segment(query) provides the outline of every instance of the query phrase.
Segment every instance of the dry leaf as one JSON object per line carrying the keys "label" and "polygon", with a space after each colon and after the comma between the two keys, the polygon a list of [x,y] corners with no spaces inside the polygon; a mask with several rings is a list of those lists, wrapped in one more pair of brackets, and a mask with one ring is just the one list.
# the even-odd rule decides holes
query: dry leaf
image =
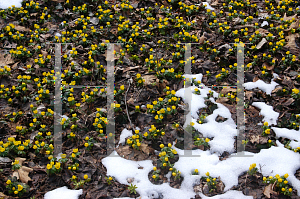
{"label": "dry leaf", "polygon": [[0,199],[8,199],[9,197],[10,196],[6,196],[5,194],[2,193],[4,192],[0,192]]}
{"label": "dry leaf", "polygon": [[199,40],[199,43],[202,44],[203,44],[206,39],[206,37],[205,36],[201,36]]}
{"label": "dry leaf", "polygon": [[222,104],[227,102],[230,100],[226,97],[220,97],[215,101],[218,103],[222,103]]}
{"label": "dry leaf", "polygon": [[257,45],[256,47],[257,49],[261,49],[264,44],[268,42],[267,41],[264,37]]}
{"label": "dry leaf", "polygon": [[251,97],[252,99],[255,94],[253,91],[247,91],[247,89],[245,95],[248,100],[251,100]]}
{"label": "dry leaf", "polygon": [[155,82],[156,82],[157,77],[154,75],[146,75],[141,78],[145,79],[145,83],[144,81],[145,85],[150,85]]}
{"label": "dry leaf", "polygon": [[269,31],[265,29],[259,28],[258,30],[260,34],[264,37],[268,35],[269,33]]}
{"label": "dry leaf", "polygon": [[154,151],[153,149],[146,144],[142,143],[141,143],[140,147],[141,151],[148,155]]}
{"label": "dry leaf", "polygon": [[299,38],[300,36],[300,34],[298,33],[294,34],[292,34],[288,36],[287,35],[285,39],[289,40],[288,41],[286,45],[284,47],[288,49],[290,51],[291,51],[292,54],[296,55],[300,54],[300,50],[296,43],[296,38]]}
{"label": "dry leaf", "polygon": [[15,63],[14,62],[11,56],[11,54],[6,54],[8,55],[2,54],[0,54],[0,66],[4,66],[7,65]]}
{"label": "dry leaf", "polygon": [[251,135],[250,138],[250,140],[249,140],[252,144],[255,143],[259,144],[259,142],[260,136],[258,135]]}
{"label": "dry leaf", "polygon": [[22,26],[16,25],[15,24],[15,29],[18,31],[26,31],[27,32],[31,30]]}
{"label": "dry leaf", "polygon": [[237,91],[236,88],[228,87],[226,87],[222,89],[220,93],[220,94],[224,94],[224,95],[230,92],[236,92]]}
{"label": "dry leaf", "polygon": [[267,144],[268,142],[268,137],[266,137],[260,136],[259,141],[260,144]]}
{"label": "dry leaf", "polygon": [[288,106],[294,102],[295,100],[292,98],[290,98],[283,103],[282,104],[282,105],[287,106]]}
{"label": "dry leaf", "polygon": [[269,70],[273,70],[274,66],[275,65],[271,65],[267,62],[264,62],[262,65],[262,67],[266,66],[266,69]]}
{"label": "dry leaf", "polygon": [[295,19],[297,19],[297,14],[296,14],[292,16],[287,17],[286,13],[285,12],[283,19],[284,21],[291,20],[294,18]]}
{"label": "dry leaf", "polygon": [[31,180],[32,179],[28,176],[29,174],[29,172],[33,171],[33,169],[25,166],[22,166],[22,163],[26,160],[25,158],[21,158],[17,157],[16,159],[15,157],[15,160],[19,160],[19,165],[20,163],[21,167],[20,169],[13,172],[13,176],[16,176],[18,180],[19,178],[20,180],[20,181],[27,184],[29,180],[30,182]]}
{"label": "dry leaf", "polygon": [[272,190],[272,185],[274,184],[269,184],[269,185],[265,187],[263,193],[267,198],[271,198],[270,194],[276,194],[276,192]]}
{"label": "dry leaf", "polygon": [[135,105],[134,104],[134,99],[133,98],[129,98],[131,99],[127,100],[127,104]]}

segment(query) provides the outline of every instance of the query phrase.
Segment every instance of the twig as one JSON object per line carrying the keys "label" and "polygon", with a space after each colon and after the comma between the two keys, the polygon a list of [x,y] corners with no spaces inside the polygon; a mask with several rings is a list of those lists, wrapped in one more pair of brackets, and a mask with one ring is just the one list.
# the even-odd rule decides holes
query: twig
{"label": "twig", "polygon": [[132,79],[129,79],[129,85],[127,90],[125,94],[125,103],[127,116],[130,123],[130,128],[132,128],[132,123],[130,119],[129,112],[128,114],[127,100],[127,95],[131,85]]}

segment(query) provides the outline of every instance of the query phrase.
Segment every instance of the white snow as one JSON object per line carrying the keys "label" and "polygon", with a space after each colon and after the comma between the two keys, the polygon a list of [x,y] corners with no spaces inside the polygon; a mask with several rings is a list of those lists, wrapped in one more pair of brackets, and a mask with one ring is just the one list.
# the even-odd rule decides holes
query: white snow
{"label": "white snow", "polygon": [[298,130],[283,128],[272,127],[271,129],[273,130],[278,138],[281,137],[290,139],[291,141],[289,145],[290,146],[294,149],[298,147],[300,147],[300,134],[299,130]]}
{"label": "white snow", "polygon": [[[207,197],[201,193],[198,194],[203,198],[222,199],[249,199],[253,196],[245,196],[241,191],[228,190],[233,186],[238,184],[238,177],[247,171],[252,163],[256,163],[259,170],[264,176],[289,174],[288,180],[290,185],[297,191],[300,197],[300,182],[294,175],[296,170],[300,168],[299,154],[287,149],[278,141],[276,141],[277,145],[267,149],[263,149],[257,154],[244,151],[244,154],[248,157],[235,156],[231,156],[225,160],[220,161],[218,156],[225,151],[232,153],[234,152],[234,138],[237,134],[236,125],[231,117],[230,111],[223,105],[215,102],[214,98],[210,97],[211,102],[217,104],[217,108],[206,119],[206,123],[202,124],[197,123],[199,109],[205,108],[204,99],[208,94],[210,89],[202,85],[179,89],[176,93],[176,97],[181,97],[184,102],[189,104],[190,109],[191,121],[195,123],[194,128],[205,136],[211,139],[209,143],[210,147],[210,151],[195,150],[191,151],[185,151],[172,146],[178,152],[179,160],[175,163],[174,167],[180,171],[184,179],[179,190],[169,186],[169,183],[164,183],[160,185],[154,185],[149,181],[148,176],[154,166],[152,160],[137,161],[133,161],[122,158],[115,152],[102,160],[103,165],[107,168],[107,175],[114,176],[116,180],[123,184],[129,185],[127,178],[134,178],[133,184],[139,187],[135,190],[140,194],[142,199],[148,199],[158,197],[159,195],[165,199],[175,199],[179,198],[186,199],[193,198],[196,194],[193,189],[193,186],[199,184],[201,176],[205,176],[205,172],[209,172],[212,177],[220,177],[225,185],[224,194],[219,195],[212,197]],[[261,109],[260,114],[264,116],[263,121],[276,125],[276,121],[279,115],[272,107],[262,102],[254,102],[253,105]],[[300,135],[299,131],[283,129],[272,127],[275,132],[277,137],[281,136],[292,140],[290,146],[294,147],[299,146]],[[254,85],[248,84],[244,85],[249,89],[257,87],[263,90],[268,94],[274,89],[277,83],[266,84],[262,80]],[[196,77],[196,80],[201,80],[203,75],[184,75],[186,79]],[[219,123],[214,120],[219,115],[227,119],[225,122]],[[192,175],[193,169],[198,169],[200,175]],[[194,94],[194,88],[200,89],[200,95]],[[121,135],[123,140],[126,134],[128,130],[123,130]],[[191,95],[185,95],[185,91],[189,91]],[[214,92],[213,96],[218,98],[218,94]],[[165,177],[170,178],[170,172]],[[144,167],[139,170],[138,167]],[[188,126],[187,122],[184,126]],[[186,154],[192,154],[191,156]]]}
{"label": "white snow", "polygon": [[268,26],[269,25],[267,21],[263,21],[263,24],[262,22],[261,27]]}
{"label": "white snow", "polygon": [[74,199],[78,199],[79,197],[82,193],[83,192],[82,189],[78,190],[71,190],[64,186],[65,187],[58,188],[54,190],[48,192],[44,195],[44,199]]}
{"label": "white snow", "polygon": [[23,0],[1,0],[0,3],[0,8],[2,9],[6,9],[12,6],[13,5],[16,7],[20,7],[22,6],[21,3]]}
{"label": "white snow", "polygon": [[235,198],[244,199],[253,199],[253,197],[251,196],[245,196],[241,191],[231,190],[222,195],[217,195],[212,197],[208,197],[201,193],[198,195],[200,195],[202,199],[231,199]]}
{"label": "white snow", "polygon": [[130,131],[125,128],[124,128],[122,132],[121,131],[120,139],[118,144],[120,145],[121,144],[125,144],[125,139],[128,137],[132,136],[133,134],[131,130]]}
{"label": "white snow", "polygon": [[266,94],[270,95],[273,89],[274,91],[275,87],[279,84],[277,83],[272,80],[270,85],[266,83],[262,80],[259,80],[255,82],[250,82],[244,83],[244,85],[245,89],[250,90],[254,88],[258,88],[265,92],[266,92]]}
{"label": "white snow", "polygon": [[[153,165],[151,160],[135,161],[127,160],[117,155],[116,151],[114,157],[108,156],[102,160],[103,165],[107,168],[107,175],[112,176],[119,182],[123,184],[130,185],[127,181],[128,177],[134,178],[133,184],[139,187],[135,190],[140,194],[143,199],[148,199],[155,197],[162,195],[164,199],[173,199],[180,198],[187,199],[195,196],[196,193],[193,190],[193,185],[199,183],[201,176],[205,176],[205,172],[209,172],[212,177],[220,177],[225,185],[225,193],[233,186],[238,184],[238,176],[241,175],[249,169],[250,164],[256,163],[258,168],[261,168],[261,173],[265,176],[280,174],[279,175],[289,174],[288,180],[291,186],[299,192],[300,188],[300,181],[293,175],[300,166],[299,158],[299,154],[285,148],[279,143],[279,147],[272,147],[268,149],[262,149],[260,153],[255,154],[249,152],[245,152],[245,155],[252,155],[252,157],[231,157],[221,162],[216,154],[210,154],[210,151],[193,150],[193,156],[191,157],[184,155],[184,151],[174,147],[177,151],[179,155],[179,160],[175,163],[174,167],[180,171],[184,179],[181,185],[180,189],[171,188],[168,183],[164,183],[161,185],[154,185],[149,181],[148,174],[152,169]],[[231,197],[235,192],[229,192],[215,198],[221,197],[241,198],[240,194]],[[194,169],[199,169],[199,175],[192,175]],[[137,169],[141,166],[144,169]],[[252,198],[252,196],[248,196],[248,198]]]}
{"label": "white snow", "polygon": [[[204,6],[205,5],[207,6],[204,8],[212,10],[213,12],[214,8],[210,6],[208,2],[202,2]],[[200,6],[200,4],[195,4],[196,6]]]}
{"label": "white snow", "polygon": [[266,122],[264,121],[268,122],[269,125],[273,124],[275,125],[278,123],[276,122],[279,116],[279,113],[274,111],[272,106],[268,105],[264,104],[266,103],[260,102],[253,102],[252,105],[258,107],[260,110],[261,108],[260,115],[263,115],[264,117],[263,121]]}

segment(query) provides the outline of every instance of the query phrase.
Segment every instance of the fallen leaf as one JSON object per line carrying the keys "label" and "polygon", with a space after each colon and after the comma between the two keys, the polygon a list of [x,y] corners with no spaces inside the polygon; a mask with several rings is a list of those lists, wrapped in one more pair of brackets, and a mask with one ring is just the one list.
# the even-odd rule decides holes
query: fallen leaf
{"label": "fallen leaf", "polygon": [[14,62],[11,56],[11,54],[6,54],[8,55],[2,54],[0,54],[0,66],[6,66],[7,65],[15,63]]}
{"label": "fallen leaf", "polygon": [[295,100],[292,98],[290,98],[283,103],[282,104],[282,105],[287,106],[288,106],[294,102]]}
{"label": "fallen leaf", "polygon": [[220,97],[215,101],[218,103],[222,103],[222,104],[227,102],[230,100],[226,97]]}
{"label": "fallen leaf", "polygon": [[257,45],[256,47],[257,49],[261,49],[263,45],[267,43],[267,41],[264,37]]}
{"label": "fallen leaf", "polygon": [[269,70],[273,70],[274,66],[275,65],[271,65],[267,62],[264,62],[262,65],[262,67],[266,66],[266,69]]}
{"label": "fallen leaf", "polygon": [[268,35],[269,33],[269,31],[265,29],[260,28],[258,29],[257,29],[262,36],[264,37]]}
{"label": "fallen leaf", "polygon": [[259,144],[259,140],[260,136],[258,135],[251,135],[250,138],[250,140],[249,140],[252,144],[255,143]]}
{"label": "fallen leaf", "polygon": [[19,164],[21,165],[20,169],[13,172],[13,176],[16,176],[18,180],[19,178],[20,180],[20,181],[27,184],[29,180],[30,182],[31,180],[32,179],[28,176],[31,171],[33,171],[33,169],[25,166],[22,166],[22,163],[26,160],[25,158],[21,158],[17,157],[16,159],[15,157],[15,160],[19,160]]}
{"label": "fallen leaf", "polygon": [[230,92],[236,92],[236,88],[228,87],[226,87],[222,89],[220,93],[220,94],[224,94],[224,95]]}
{"label": "fallen leaf", "polygon": [[253,91],[247,91],[246,89],[245,95],[248,100],[251,100],[251,97],[252,99],[255,94]]}
{"label": "fallen leaf", "polygon": [[276,194],[276,192],[272,190],[272,185],[274,184],[269,184],[269,185],[265,187],[263,193],[267,198],[271,198],[271,195],[269,194]]}
{"label": "fallen leaf", "polygon": [[148,155],[149,155],[149,154],[154,152],[154,150],[146,144],[142,143],[141,143],[140,147],[141,151]]}
{"label": "fallen leaf", "polygon": [[145,79],[145,83],[144,81],[145,85],[150,85],[155,82],[156,82],[157,77],[154,75],[146,75],[141,78]]}
{"label": "fallen leaf", "polygon": [[15,24],[15,29],[18,31],[26,31],[27,32],[31,30],[27,28],[22,26],[16,25]]}
{"label": "fallen leaf", "polygon": [[294,18],[295,19],[297,19],[297,14],[296,14],[292,16],[287,17],[286,13],[285,12],[283,19],[284,21],[291,20]]}
{"label": "fallen leaf", "polygon": [[299,38],[300,36],[300,34],[298,33],[294,34],[292,34],[288,36],[285,37],[285,39],[289,41],[287,43],[284,47],[292,53],[292,54],[296,55],[300,54],[300,50],[296,43],[296,38]]}
{"label": "fallen leaf", "polygon": [[201,44],[205,43],[204,42],[207,38],[205,36],[201,36],[199,40],[199,43]]}
{"label": "fallen leaf", "polygon": [[4,192],[0,192],[0,199],[8,199],[9,197],[10,196],[6,196],[5,194],[2,193]]}

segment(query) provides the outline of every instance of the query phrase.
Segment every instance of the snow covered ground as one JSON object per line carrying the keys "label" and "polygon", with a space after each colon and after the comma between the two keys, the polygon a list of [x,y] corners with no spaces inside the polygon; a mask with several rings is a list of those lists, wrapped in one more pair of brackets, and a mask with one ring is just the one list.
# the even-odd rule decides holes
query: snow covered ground
{"label": "snow covered ground", "polygon": [[0,8],[4,9],[8,9],[7,8],[12,6],[13,5],[16,7],[21,7],[21,2],[24,0],[0,0]]}
{"label": "snow covered ground", "polygon": [[[175,163],[174,167],[179,170],[184,178],[180,189],[171,188],[167,182],[161,185],[155,185],[150,182],[148,178],[148,174],[154,166],[150,160],[140,161],[135,161],[127,160],[119,156],[115,153],[113,157],[107,157],[102,160],[103,165],[107,168],[107,175],[112,176],[120,183],[129,185],[126,178],[134,178],[133,182],[138,188],[136,189],[143,199],[152,199],[162,195],[164,199],[172,199],[181,198],[186,199],[193,198],[195,194],[193,186],[199,182],[201,176],[205,176],[205,172],[209,172],[212,177],[220,177],[225,185],[224,194],[212,197],[207,197],[201,193],[199,195],[203,198],[215,198],[229,199],[254,198],[251,196],[244,196],[242,192],[238,191],[227,191],[232,187],[238,184],[238,176],[247,171],[252,163],[256,163],[258,168],[262,167],[260,172],[265,176],[278,174],[280,175],[289,174],[288,180],[293,189],[296,189],[300,197],[300,182],[294,175],[297,169],[300,168],[299,154],[287,149],[277,140],[277,147],[273,146],[268,149],[264,149],[259,153],[256,154],[248,152],[244,154],[252,157],[231,157],[221,161],[217,157],[225,151],[232,153],[234,150],[234,136],[236,136],[236,125],[232,119],[229,111],[224,105],[217,103],[218,107],[211,115],[207,117],[207,123],[199,124],[196,122],[198,109],[205,107],[204,100],[210,89],[202,85],[198,87],[201,95],[192,94],[191,99],[184,99],[184,87],[176,92],[176,96],[181,98],[186,102],[190,101],[192,120],[195,124],[194,127],[206,137],[213,138],[213,140],[209,142],[211,150],[209,151],[195,150],[191,151],[194,157],[188,157],[184,156],[184,151],[174,147],[177,151],[179,155],[179,160]],[[267,121],[270,124],[276,125],[279,113],[273,111],[272,107],[262,102],[257,102],[252,104],[262,110],[259,112],[263,117],[263,122]],[[292,140],[290,145],[293,149],[299,146],[300,141],[299,131],[272,127],[278,137],[285,137]],[[276,83],[267,84],[262,82],[252,85],[248,83],[245,84],[246,89],[251,89],[256,87],[270,94],[272,90],[276,87]],[[222,123],[214,121],[218,115],[228,119]],[[185,77],[192,78],[194,77],[201,81],[202,75],[185,75]],[[200,175],[192,175],[193,169],[198,169]],[[124,130],[124,135],[131,134],[126,130]],[[213,96],[219,96],[215,92]],[[141,165],[144,169],[138,169]],[[121,135],[123,139],[127,136]],[[194,85],[192,89],[197,88]],[[211,101],[215,103],[212,97]],[[122,165],[121,169],[118,165]]]}
{"label": "snow covered ground", "polygon": [[[234,136],[236,136],[236,125],[231,117],[230,111],[223,105],[215,102],[213,98],[209,98],[212,102],[217,104],[218,108],[210,115],[206,119],[207,123],[199,124],[196,122],[198,110],[205,107],[204,100],[210,89],[204,85],[198,85],[201,95],[192,94],[190,99],[184,99],[184,88],[177,91],[176,96],[181,98],[186,102],[190,101],[192,121],[195,123],[194,127],[206,137],[211,138],[210,145],[210,151],[192,150],[193,157],[186,157],[183,150],[173,147],[178,152],[179,160],[175,163],[174,167],[179,170],[184,178],[180,189],[171,188],[168,183],[157,185],[152,184],[148,178],[148,173],[152,171],[154,165],[151,160],[137,161],[128,160],[121,157],[115,152],[102,160],[103,165],[107,168],[107,175],[112,176],[120,183],[129,185],[126,179],[131,178],[135,179],[132,183],[138,187],[136,190],[140,195],[142,199],[148,199],[157,198],[161,196],[165,199],[175,199],[179,198],[186,199],[193,198],[196,194],[193,189],[194,185],[200,182],[200,177],[205,175],[208,171],[212,177],[220,177],[222,181],[225,185],[224,194],[212,197],[208,197],[199,192],[199,194],[202,198],[223,199],[249,199],[253,196],[246,196],[240,191],[228,190],[233,186],[238,184],[238,176],[247,171],[252,163],[256,163],[259,169],[261,165],[261,173],[266,176],[278,174],[280,175],[289,174],[288,180],[290,185],[300,194],[300,182],[294,175],[297,169],[300,168],[299,154],[287,149],[277,140],[277,147],[273,146],[268,149],[264,149],[259,153],[244,152],[249,157],[230,157],[222,161],[217,157],[225,151],[232,153],[234,150]],[[260,109],[260,113],[263,117],[263,122],[276,125],[279,113],[275,112],[272,107],[262,102],[254,102],[252,105]],[[293,148],[299,147],[300,140],[299,131],[282,128],[272,127],[277,137],[284,137],[292,140],[290,146]],[[244,86],[248,89],[257,88],[269,93],[275,88],[274,84],[259,83],[254,86],[246,86],[248,83]],[[70,190],[59,188],[60,189],[46,193],[45,198],[50,199],[57,197],[61,191],[70,192]],[[126,138],[132,135],[131,131],[124,129],[121,134],[119,144],[124,144]],[[188,78],[196,78],[196,80],[202,80],[202,74],[196,75],[184,75]],[[227,119],[225,122],[219,123],[214,120],[219,115]],[[73,197],[69,196],[70,199],[77,198],[81,193],[74,190]],[[199,175],[192,175],[193,169],[198,169]],[[216,98],[219,94],[213,91]],[[193,90],[197,86],[192,86]],[[138,168],[143,167],[143,169]]]}
{"label": "snow covered ground", "polygon": [[[244,196],[242,192],[238,191],[228,191],[232,186],[237,185],[239,175],[248,170],[250,164],[255,163],[262,166],[261,172],[265,176],[278,174],[280,175],[289,174],[288,180],[290,185],[297,191],[300,197],[300,182],[294,175],[297,169],[300,168],[300,155],[285,148],[280,142],[276,142],[277,146],[262,150],[257,154],[245,152],[245,155],[252,155],[252,157],[231,157],[219,162],[218,155],[222,154],[224,151],[233,152],[234,137],[236,134],[236,126],[231,117],[229,110],[223,105],[217,103],[218,107],[211,115],[207,117],[207,123],[203,124],[196,123],[197,115],[197,110],[205,107],[204,99],[210,89],[205,87],[199,88],[201,95],[192,94],[192,99],[191,103],[192,111],[192,120],[195,124],[194,128],[200,131],[205,137],[214,138],[210,143],[211,151],[192,150],[194,157],[188,157],[184,156],[184,151],[174,147],[177,151],[179,155],[179,160],[175,163],[174,167],[179,170],[184,178],[180,189],[171,188],[168,183],[157,185],[152,184],[148,178],[148,173],[153,169],[152,160],[136,161],[127,160],[119,156],[114,152],[113,157],[109,156],[102,160],[103,165],[107,168],[107,175],[112,176],[121,183],[129,185],[127,181],[129,177],[134,178],[133,184],[139,187],[135,190],[140,194],[142,199],[149,199],[158,197],[160,194],[165,199],[175,199],[179,198],[186,199],[194,197],[195,193],[192,186],[199,182],[201,176],[205,176],[205,172],[209,172],[212,177],[220,177],[224,184],[226,193],[212,197],[207,197],[200,192],[201,198],[224,199],[249,199],[253,196]],[[82,194],[82,190],[70,190],[65,187],[61,187],[45,194],[45,199],[52,199],[61,198],[76,199]],[[277,137],[284,137],[292,140],[290,144],[292,148],[300,147],[300,140],[299,131],[282,128],[272,127]],[[273,111],[272,107],[262,102],[256,102],[251,104],[261,109],[260,114],[264,116],[263,121],[276,125],[276,121],[280,113]],[[250,90],[254,88],[258,88],[270,95],[272,91],[278,84],[272,80],[271,85],[260,80],[256,82],[249,82],[244,84],[245,89]],[[0,8],[5,9],[13,5],[20,8],[22,0],[0,0]],[[122,133],[119,144],[123,144],[126,137],[133,133],[125,129]],[[214,120],[218,115],[228,119],[228,120],[222,123],[218,123]],[[203,79],[200,73],[199,75],[184,75],[187,77],[195,77],[199,80]],[[184,94],[184,89],[177,91],[176,95],[183,98]],[[200,175],[192,175],[193,169],[198,169]],[[204,2],[208,9],[214,10],[208,3]],[[219,95],[214,92],[214,97]],[[141,165],[144,169],[138,169]],[[211,98],[213,103],[216,102]],[[122,199],[130,199],[126,197]]]}

